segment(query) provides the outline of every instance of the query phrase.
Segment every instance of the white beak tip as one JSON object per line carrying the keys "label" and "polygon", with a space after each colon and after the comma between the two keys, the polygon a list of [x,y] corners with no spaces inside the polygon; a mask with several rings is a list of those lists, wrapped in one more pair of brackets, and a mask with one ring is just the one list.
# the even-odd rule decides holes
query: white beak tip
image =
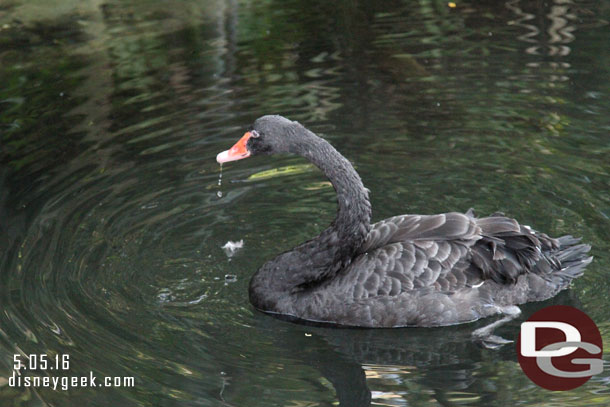
{"label": "white beak tip", "polygon": [[229,151],[227,150],[218,154],[216,157],[217,162],[221,164],[225,162],[230,161],[229,156]]}

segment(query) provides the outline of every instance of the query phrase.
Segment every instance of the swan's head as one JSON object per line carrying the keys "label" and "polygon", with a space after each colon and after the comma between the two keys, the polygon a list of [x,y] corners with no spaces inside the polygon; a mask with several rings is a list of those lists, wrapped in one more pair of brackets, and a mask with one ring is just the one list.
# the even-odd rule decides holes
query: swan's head
{"label": "swan's head", "polygon": [[259,118],[255,121],[250,131],[246,132],[238,142],[230,149],[219,153],[216,158],[218,163],[223,163],[238,160],[259,154],[288,153],[292,151],[299,134],[307,131],[299,123],[278,115],[267,115]]}

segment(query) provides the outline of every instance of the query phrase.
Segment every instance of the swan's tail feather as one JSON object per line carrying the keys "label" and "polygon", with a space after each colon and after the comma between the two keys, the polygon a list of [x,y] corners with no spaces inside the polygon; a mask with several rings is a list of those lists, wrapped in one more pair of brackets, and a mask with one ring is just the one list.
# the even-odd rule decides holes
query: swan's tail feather
{"label": "swan's tail feather", "polygon": [[559,243],[559,248],[552,253],[554,257],[559,263],[561,268],[552,274],[553,280],[563,287],[567,286],[575,278],[582,276],[587,265],[592,261],[593,257],[586,254],[591,250],[591,245],[579,243],[582,239],[567,235],[556,239]]}

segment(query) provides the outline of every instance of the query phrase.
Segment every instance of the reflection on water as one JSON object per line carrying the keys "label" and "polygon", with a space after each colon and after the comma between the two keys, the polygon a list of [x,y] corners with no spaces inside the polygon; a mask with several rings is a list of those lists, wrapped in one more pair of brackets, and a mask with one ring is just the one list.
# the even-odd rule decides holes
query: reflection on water
{"label": "reflection on water", "polygon": [[[0,401],[14,405],[219,405],[237,406],[340,405],[503,405],[544,403],[576,406],[609,404],[607,371],[576,391],[549,394],[535,387],[521,372],[511,346],[496,352],[480,349],[467,339],[476,324],[442,329],[338,330],[298,325],[257,314],[247,302],[248,278],[262,262],[319,232],[333,218],[335,193],[318,172],[295,157],[276,157],[229,164],[220,172],[214,156],[231,145],[257,116],[276,112],[300,121],[329,140],[354,163],[371,192],[375,220],[402,213],[475,209],[482,214],[500,210],[553,235],[574,233],[592,244],[595,260],[583,278],[553,302],[581,306],[597,323],[608,339],[610,208],[608,95],[607,24],[610,8],[596,2],[472,2],[450,7],[444,2],[173,1],[66,0],[49,2],[17,0],[0,6]],[[8,387],[14,354],[71,354],[70,375],[134,376],[135,388],[50,390]],[[524,316],[499,332],[508,339],[517,335],[519,323],[542,304],[525,306]],[[243,247],[226,255],[224,244],[243,241]],[[38,371],[41,376],[57,376],[56,372]]]}

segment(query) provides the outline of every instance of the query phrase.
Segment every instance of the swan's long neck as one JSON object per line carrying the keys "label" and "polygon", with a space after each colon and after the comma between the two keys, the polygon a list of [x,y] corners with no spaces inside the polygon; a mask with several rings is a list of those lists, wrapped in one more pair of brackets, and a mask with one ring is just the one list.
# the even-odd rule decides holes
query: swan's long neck
{"label": "swan's long neck", "polygon": [[335,275],[349,265],[356,252],[364,241],[370,229],[371,208],[367,192],[359,176],[349,161],[338,152],[326,141],[305,130],[306,134],[301,134],[298,142],[291,148],[291,152],[301,155],[319,168],[331,182],[337,194],[338,208],[336,216],[331,225],[316,237],[275,258],[267,263],[253,276],[250,286],[250,299],[258,309],[273,311],[274,304],[282,298],[305,291],[322,283]]}
{"label": "swan's long neck", "polygon": [[[338,210],[335,218],[330,226],[315,238],[298,246],[295,250],[311,255],[319,257],[315,265],[321,267],[326,266],[338,266],[343,267],[350,262],[354,254],[363,242],[370,229],[371,209],[367,191],[352,164],[326,141],[310,133],[311,140],[306,144],[306,148],[300,150],[301,155],[318,167],[326,176],[332,184],[337,194]],[[331,267],[327,272],[333,273],[335,267]],[[304,141],[309,141],[304,136]]]}

